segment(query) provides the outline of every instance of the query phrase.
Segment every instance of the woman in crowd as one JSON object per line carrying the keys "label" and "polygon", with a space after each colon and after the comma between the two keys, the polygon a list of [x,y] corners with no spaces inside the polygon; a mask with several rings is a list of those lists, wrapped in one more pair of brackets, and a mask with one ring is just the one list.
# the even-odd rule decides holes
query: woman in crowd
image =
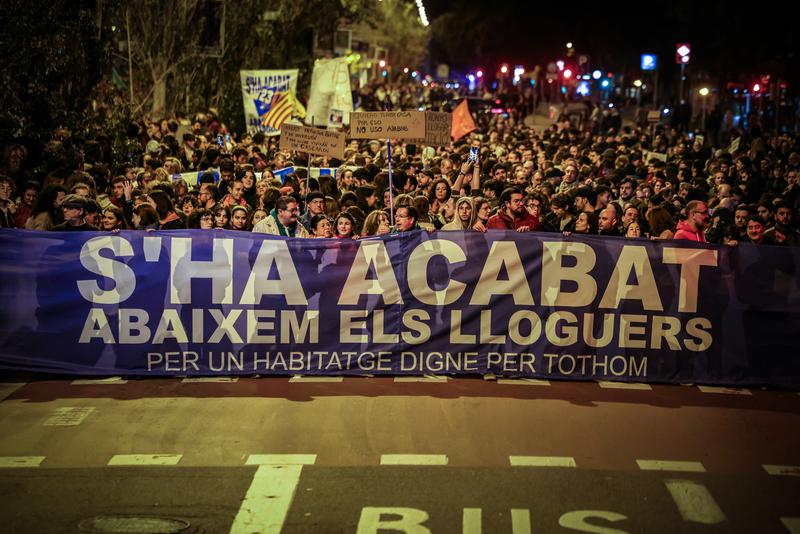
{"label": "woman in crowd", "polygon": [[191,214],[187,219],[187,228],[192,229],[212,229],[213,227],[214,218],[210,209],[200,208]]}
{"label": "woman in crowd", "polygon": [[372,236],[385,235],[390,232],[390,224],[389,217],[383,210],[373,210],[366,218],[362,230],[362,236]]}
{"label": "woman in crowd", "polygon": [[639,238],[642,236],[641,227],[637,221],[630,222],[625,230],[624,238]]}
{"label": "woman in crowd", "polygon": [[334,223],[334,227],[335,237],[339,239],[354,239],[358,236],[355,235],[355,221],[352,215],[346,212],[343,212],[338,215]]}
{"label": "woman in crowd", "polygon": [[212,212],[214,217],[214,229],[229,229],[230,215],[228,208],[219,204],[214,207]]}
{"label": "woman in crowd", "polygon": [[482,232],[486,232],[488,227],[488,222],[491,212],[491,206],[488,200],[482,197],[475,197],[473,200],[473,208],[472,213],[471,228],[476,231]]}
{"label": "woman in crowd", "polygon": [[666,208],[660,206],[650,210],[647,216],[647,224],[650,229],[650,239],[672,239],[675,234],[675,224],[672,216]]}
{"label": "woman in crowd", "polygon": [[323,214],[313,215],[310,221],[310,223],[313,238],[332,238],[332,227],[329,219]]}
{"label": "woman in crowd", "polygon": [[200,207],[198,197],[193,194],[187,194],[183,199],[181,206],[181,210],[185,216],[189,216]]}
{"label": "woman in crowd", "polygon": [[239,176],[243,185],[243,189],[242,196],[250,207],[256,207],[258,204],[258,194],[255,186],[256,182],[255,172],[251,165],[246,165],[237,172],[237,176]]}
{"label": "woman in crowd", "polygon": [[430,213],[437,215],[441,213],[441,210],[444,205],[451,197],[452,192],[451,187],[448,181],[442,178],[433,181],[432,192],[429,197],[430,209]]}
{"label": "woman in crowd", "polygon": [[248,212],[247,208],[243,206],[234,206],[230,211],[230,230],[247,231]]}
{"label": "woman in crowd", "polygon": [[128,229],[123,213],[120,209],[112,205],[103,210],[101,220],[101,226],[103,230],[116,232],[117,231]]}
{"label": "woman in crowd", "polygon": [[251,213],[248,222],[247,229],[252,230],[255,225],[268,216],[268,212],[261,208],[255,208]]}
{"label": "woman in crowd", "polygon": [[598,231],[598,215],[594,212],[581,212],[575,219],[573,233],[592,235],[597,235]]}
{"label": "woman in crowd", "polygon": [[150,231],[160,229],[158,213],[149,203],[143,203],[133,208],[132,219],[134,229]]}

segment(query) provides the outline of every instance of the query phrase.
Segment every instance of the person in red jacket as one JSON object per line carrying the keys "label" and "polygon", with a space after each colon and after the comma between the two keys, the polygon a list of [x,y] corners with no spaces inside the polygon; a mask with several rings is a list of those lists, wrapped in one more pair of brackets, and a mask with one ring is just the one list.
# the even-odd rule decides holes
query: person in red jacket
{"label": "person in red jacket", "polygon": [[677,225],[677,230],[673,239],[679,239],[688,240],[705,243],[704,231],[710,220],[707,203],[699,200],[692,200],[686,206],[686,211],[687,217],[685,221],[679,221]]}
{"label": "person in red jacket", "polygon": [[540,226],[539,219],[530,214],[524,205],[522,191],[514,186],[503,190],[501,197],[501,210],[496,214],[488,219],[487,229],[501,229],[514,230],[518,232],[525,232],[538,230]]}

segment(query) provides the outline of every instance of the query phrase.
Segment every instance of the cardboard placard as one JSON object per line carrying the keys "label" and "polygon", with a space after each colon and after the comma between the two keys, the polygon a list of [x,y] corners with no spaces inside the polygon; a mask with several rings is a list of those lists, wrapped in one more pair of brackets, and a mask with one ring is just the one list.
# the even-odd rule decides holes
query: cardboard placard
{"label": "cardboard placard", "polygon": [[284,123],[281,127],[280,150],[291,150],[309,153],[314,155],[331,157],[343,159],[345,147],[345,134],[337,131],[322,130],[315,128]]}
{"label": "cardboard placard", "polygon": [[424,112],[416,111],[393,111],[389,112],[358,112],[350,114],[350,139],[421,139],[425,137],[426,124]]}
{"label": "cardboard placard", "polygon": [[649,111],[647,114],[647,119],[648,123],[658,123],[661,119],[661,111],[655,110],[657,111]]}
{"label": "cardboard placard", "polygon": [[445,112],[439,112],[425,111],[425,121],[426,133],[424,138],[409,140],[418,144],[424,144],[430,146],[441,146],[445,145],[451,141],[452,121],[452,114]]}

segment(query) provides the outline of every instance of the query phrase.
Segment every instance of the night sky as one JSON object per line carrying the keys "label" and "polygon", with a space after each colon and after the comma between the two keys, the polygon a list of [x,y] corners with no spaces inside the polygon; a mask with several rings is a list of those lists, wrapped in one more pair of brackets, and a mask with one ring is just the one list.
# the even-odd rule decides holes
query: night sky
{"label": "night sky", "polygon": [[[640,53],[658,53],[662,67],[675,68],[675,43],[688,42],[692,44],[692,68],[726,80],[737,79],[740,75],[767,74],[792,79],[798,71],[796,20],[784,7],[780,9],[777,2],[759,2],[744,10],[731,2],[649,1],[632,2],[628,1],[584,3],[556,2],[545,3],[516,1],[482,2],[471,0],[425,0],[426,9],[435,29],[437,17],[452,21],[448,26],[461,26],[457,31],[477,36],[470,44],[479,52],[470,54],[465,51],[463,57],[474,57],[476,63],[492,66],[503,62],[545,66],[547,62],[565,56],[565,43],[573,41],[577,53],[590,55],[593,65],[620,71],[638,68]],[[435,31],[432,46],[433,54],[457,67],[460,62],[439,45],[443,39]]]}

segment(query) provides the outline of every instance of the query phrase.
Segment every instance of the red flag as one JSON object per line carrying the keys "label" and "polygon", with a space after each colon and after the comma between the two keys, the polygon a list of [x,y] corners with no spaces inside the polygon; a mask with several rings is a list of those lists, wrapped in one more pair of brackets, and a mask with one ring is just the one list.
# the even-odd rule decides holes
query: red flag
{"label": "red flag", "polygon": [[452,114],[452,119],[451,134],[454,140],[458,140],[465,135],[476,129],[474,121],[469,110],[467,101],[465,98],[457,107]]}

